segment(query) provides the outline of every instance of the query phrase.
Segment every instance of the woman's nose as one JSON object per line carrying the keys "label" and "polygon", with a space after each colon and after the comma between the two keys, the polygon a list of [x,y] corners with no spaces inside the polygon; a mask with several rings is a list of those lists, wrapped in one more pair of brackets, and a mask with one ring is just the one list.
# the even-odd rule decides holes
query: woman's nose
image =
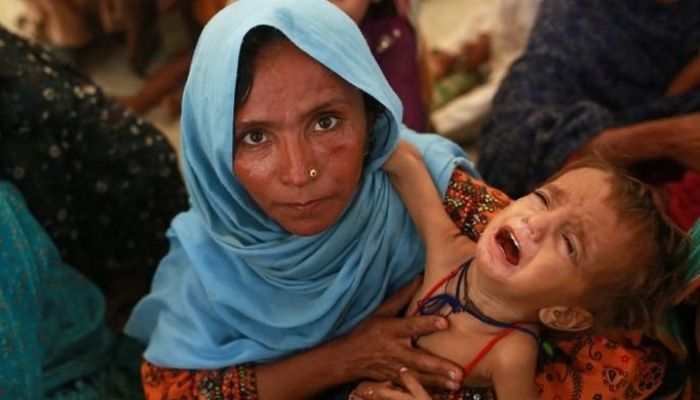
{"label": "woman's nose", "polygon": [[309,143],[301,139],[295,138],[289,138],[281,141],[280,157],[279,164],[281,181],[286,184],[297,186],[307,184],[312,178],[309,171],[318,167],[314,163],[313,151]]}

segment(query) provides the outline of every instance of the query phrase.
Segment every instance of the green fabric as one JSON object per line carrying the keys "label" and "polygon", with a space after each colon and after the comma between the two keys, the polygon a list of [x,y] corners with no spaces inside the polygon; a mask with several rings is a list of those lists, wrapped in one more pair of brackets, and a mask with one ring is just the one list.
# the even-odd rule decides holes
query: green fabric
{"label": "green fabric", "polygon": [[685,277],[685,281],[687,285],[693,285],[697,288],[697,283],[700,278],[700,220],[695,222],[689,233],[691,241],[689,260]]}
{"label": "green fabric", "polygon": [[[129,377],[125,369],[114,361],[121,355],[122,342],[104,324],[105,301],[98,288],[74,269],[62,263],[57,250],[45,232],[28,211],[21,195],[10,183],[0,182],[0,399],[39,399],[43,398],[68,399],[140,398],[140,391],[129,391],[128,387],[139,389],[138,375]],[[134,349],[133,354],[138,357],[139,351]],[[120,375],[125,382],[119,384]]]}
{"label": "green fabric", "polygon": [[[694,305],[688,305],[682,303],[673,309],[667,311],[664,315],[663,320],[656,328],[656,333],[659,338],[681,361],[685,361],[688,356],[688,348],[695,348],[694,339],[690,336],[693,331],[694,311]],[[685,279],[685,283],[687,287],[686,293],[692,293],[691,288],[697,288],[700,277],[700,221],[696,221],[692,228],[688,233],[690,240],[690,248]]]}
{"label": "green fabric", "polygon": [[431,107],[434,110],[441,107],[484,82],[484,78],[482,74],[476,71],[470,71],[452,70],[444,77],[433,83],[433,97]]}

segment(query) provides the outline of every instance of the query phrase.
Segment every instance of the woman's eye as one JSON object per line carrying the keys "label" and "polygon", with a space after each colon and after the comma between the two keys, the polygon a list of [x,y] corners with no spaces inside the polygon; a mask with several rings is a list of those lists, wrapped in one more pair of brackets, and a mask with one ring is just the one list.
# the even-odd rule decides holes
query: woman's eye
{"label": "woman's eye", "polygon": [[567,249],[567,253],[569,257],[570,257],[572,261],[576,261],[577,255],[577,250],[574,242],[571,238],[566,235],[562,235],[565,242]]}
{"label": "woman's eye", "polygon": [[548,208],[549,208],[550,203],[549,198],[545,192],[538,190],[537,190],[533,192],[535,196],[537,196],[544,205]]}
{"label": "woman's eye", "polygon": [[268,140],[267,134],[265,132],[258,130],[254,131],[251,131],[243,135],[242,141],[246,144],[251,145],[257,145],[262,143]]}
{"label": "woman's eye", "polygon": [[329,115],[327,115],[320,118],[315,125],[314,128],[315,131],[324,131],[332,129],[337,126],[338,122],[339,122],[339,118]]}

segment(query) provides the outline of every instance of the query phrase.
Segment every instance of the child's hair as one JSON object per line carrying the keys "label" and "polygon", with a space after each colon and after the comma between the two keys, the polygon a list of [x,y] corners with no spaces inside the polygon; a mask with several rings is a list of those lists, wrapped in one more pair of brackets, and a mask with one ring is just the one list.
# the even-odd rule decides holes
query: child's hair
{"label": "child's hair", "polygon": [[620,229],[632,229],[623,268],[602,268],[603,272],[594,278],[589,303],[590,310],[594,316],[594,324],[591,330],[596,332],[623,329],[645,329],[649,333],[667,308],[673,305],[682,288],[689,243],[687,235],[672,223],[656,203],[652,189],[647,185],[597,156],[587,156],[571,163],[556,174],[550,181],[570,171],[582,168],[591,168],[603,171],[608,174],[611,185],[610,203],[619,218]]}

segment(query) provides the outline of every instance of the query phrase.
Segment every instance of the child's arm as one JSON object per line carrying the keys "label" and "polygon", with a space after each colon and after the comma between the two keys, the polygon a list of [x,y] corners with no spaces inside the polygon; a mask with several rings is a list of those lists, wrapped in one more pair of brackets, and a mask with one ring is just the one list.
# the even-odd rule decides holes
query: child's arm
{"label": "child's arm", "polygon": [[408,142],[400,141],[395,151],[384,165],[384,170],[390,175],[391,179],[425,243],[428,254],[428,269],[436,263],[447,268],[453,268],[474,253],[474,243],[460,233],[445,211],[439,194],[418,150]]}
{"label": "child's arm", "polygon": [[538,353],[538,348],[530,337],[514,332],[493,350],[498,352],[495,367],[493,367],[492,378],[496,396],[500,400],[538,400],[535,382],[535,377]]}

